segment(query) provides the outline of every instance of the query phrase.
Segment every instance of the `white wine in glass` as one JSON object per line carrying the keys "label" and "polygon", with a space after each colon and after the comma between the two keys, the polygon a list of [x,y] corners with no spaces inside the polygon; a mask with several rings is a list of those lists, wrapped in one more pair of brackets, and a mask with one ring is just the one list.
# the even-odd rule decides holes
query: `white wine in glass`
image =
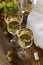
{"label": "white wine in glass", "polygon": [[33,34],[32,30],[26,28],[22,28],[24,29],[21,29],[18,35],[18,43],[19,45],[22,49],[18,51],[18,56],[22,59],[27,59],[31,57],[31,53],[28,48],[28,51],[27,48],[31,47],[31,46],[33,42]]}
{"label": "white wine in glass", "polygon": [[[14,14],[16,15],[7,16],[5,19],[6,24],[7,22],[7,29],[10,34],[12,34],[12,39],[10,39],[10,45],[13,47],[17,46],[17,44],[14,42],[17,42],[17,32],[18,34],[21,28],[21,24],[23,20],[23,17],[20,11],[20,10],[16,13]],[[12,44],[16,44],[15,46]]]}
{"label": "white wine in glass", "polygon": [[8,32],[12,34],[13,35],[14,35],[18,33],[21,27],[22,17],[15,15],[17,16],[10,17],[9,20],[10,18],[8,25],[7,23],[7,28]]}

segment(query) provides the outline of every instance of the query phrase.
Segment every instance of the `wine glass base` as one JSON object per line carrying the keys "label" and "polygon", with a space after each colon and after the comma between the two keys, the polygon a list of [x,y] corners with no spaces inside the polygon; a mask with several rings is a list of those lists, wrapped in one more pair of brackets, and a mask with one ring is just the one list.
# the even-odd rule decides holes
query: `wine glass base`
{"label": "wine glass base", "polygon": [[24,49],[19,49],[19,51],[17,53],[18,57],[23,60],[25,60],[31,58],[31,51],[28,49],[26,49],[22,50]]}

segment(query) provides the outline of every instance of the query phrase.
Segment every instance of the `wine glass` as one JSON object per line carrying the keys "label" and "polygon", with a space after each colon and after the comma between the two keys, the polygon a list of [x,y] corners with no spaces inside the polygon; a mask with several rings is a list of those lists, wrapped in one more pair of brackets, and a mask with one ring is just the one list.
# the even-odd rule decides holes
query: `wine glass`
{"label": "wine glass", "polygon": [[18,58],[24,59],[22,60],[29,59],[31,57],[31,53],[29,49],[27,48],[30,48],[33,42],[33,34],[32,30],[25,28],[24,28],[20,30],[19,33],[18,35],[17,33],[18,39],[18,43],[21,48],[18,50],[17,55],[20,57]]}
{"label": "wine glass", "polygon": [[12,34],[12,39],[10,39],[10,46],[14,47],[18,47],[17,43],[18,37],[17,36],[17,32],[18,34],[21,28],[21,24],[23,19],[23,17],[20,10],[18,12],[13,15],[11,15],[5,18],[5,20],[7,24],[7,29],[10,34]]}
{"label": "wine glass", "polygon": [[21,8],[22,13],[27,12],[28,12],[29,2],[29,0],[18,0],[20,8]]}

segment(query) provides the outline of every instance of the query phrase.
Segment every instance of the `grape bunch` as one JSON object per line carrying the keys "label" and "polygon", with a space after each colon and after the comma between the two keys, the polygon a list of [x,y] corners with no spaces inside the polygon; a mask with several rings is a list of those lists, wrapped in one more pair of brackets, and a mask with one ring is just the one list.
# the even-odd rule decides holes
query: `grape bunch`
{"label": "grape bunch", "polygon": [[2,11],[4,14],[4,16],[8,14],[6,13],[11,14],[12,13],[13,14],[17,12],[18,10],[18,1],[16,0],[5,0],[7,1],[0,2],[0,10],[4,10]]}
{"label": "grape bunch", "polygon": [[12,51],[8,51],[6,57],[9,62],[13,62],[14,58],[13,56],[13,52]]}

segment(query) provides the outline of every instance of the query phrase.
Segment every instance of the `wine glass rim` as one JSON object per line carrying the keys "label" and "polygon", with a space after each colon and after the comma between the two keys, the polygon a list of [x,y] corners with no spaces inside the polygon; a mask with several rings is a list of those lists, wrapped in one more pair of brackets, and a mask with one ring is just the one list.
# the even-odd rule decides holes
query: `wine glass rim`
{"label": "wine glass rim", "polygon": [[19,39],[20,37],[21,36],[25,34],[31,37],[29,40],[32,40],[33,38],[33,33],[31,29],[23,28],[18,32],[20,33],[17,35]]}
{"label": "wine glass rim", "polygon": [[[13,17],[14,19],[14,16],[18,16],[21,17],[21,22],[17,22],[20,24],[22,23],[23,19],[23,15],[20,15],[20,16],[16,14],[13,16]],[[7,20],[8,21],[10,17],[12,17],[12,16],[7,16],[9,17],[6,17],[4,18],[5,22],[8,24],[11,22],[13,21],[7,22],[6,21]]]}

